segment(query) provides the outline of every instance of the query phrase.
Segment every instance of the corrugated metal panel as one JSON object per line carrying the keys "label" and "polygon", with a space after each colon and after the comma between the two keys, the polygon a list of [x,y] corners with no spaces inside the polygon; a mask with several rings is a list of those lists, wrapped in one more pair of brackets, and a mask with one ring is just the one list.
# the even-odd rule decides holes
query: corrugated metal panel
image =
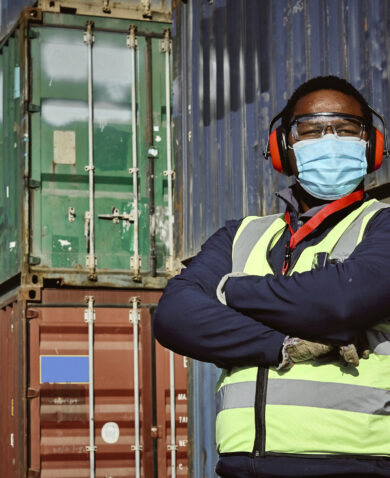
{"label": "corrugated metal panel", "polygon": [[[282,109],[295,88],[311,77],[332,74],[344,77],[358,88],[374,108],[383,113],[390,124],[389,82],[390,62],[390,43],[387,33],[390,20],[390,3],[386,0],[213,0],[196,2],[180,3],[173,14],[174,79],[174,123],[176,170],[176,197],[177,249],[182,259],[194,255],[206,239],[228,219],[241,217],[248,214],[265,214],[278,211],[279,205],[273,193],[287,184],[286,178],[273,171],[270,162],[264,160],[262,154],[266,141],[266,132],[271,118]],[[204,403],[213,403],[214,368],[195,362],[191,384],[194,403],[190,413],[198,443],[192,451],[195,477],[214,476],[212,461],[204,460],[199,450],[205,450],[206,456],[216,458],[211,445],[214,429],[207,412],[200,417],[195,412]],[[383,168],[369,177],[367,183],[370,188],[383,187],[386,191],[390,178],[389,160],[385,160]]]}
{"label": "corrugated metal panel", "polygon": [[[204,1],[182,4],[174,13],[174,46],[176,59],[174,65],[174,85],[175,157],[179,159],[177,167],[177,202],[181,205],[178,220],[183,226],[182,241],[178,244],[184,258],[196,253],[205,239],[229,218],[238,218],[248,214],[264,214],[278,211],[278,203],[272,194],[286,183],[286,179],[273,171],[270,162],[264,161],[262,154],[266,140],[266,132],[270,119],[281,110],[294,89],[306,80],[314,76],[332,74],[344,77],[357,87],[374,107],[390,122],[389,88],[390,48],[386,33],[390,17],[390,4],[384,0],[275,0],[247,0],[238,2],[233,0]],[[385,161],[384,167],[368,179],[370,188],[390,182],[389,161]]]}
{"label": "corrugated metal panel", "polygon": [[38,6],[46,11],[55,12],[74,13],[86,15],[92,15],[107,16],[121,18],[128,18],[144,20],[163,21],[170,21],[171,11],[171,0],[101,0],[38,0]]}
{"label": "corrugated metal panel", "polygon": [[[142,477],[154,478],[171,476],[171,437],[169,351],[157,344],[151,334],[152,314],[160,297],[161,291],[83,289],[45,289],[40,290],[39,300],[27,304],[25,300],[31,290],[18,289],[7,303],[0,298],[0,403],[1,429],[0,476],[10,478],[39,476],[49,478],[71,476],[77,478],[90,476],[89,441],[89,417],[88,326],[85,321],[86,297],[93,296],[94,324],[93,359],[94,381],[94,429],[96,477],[136,476],[135,443],[136,430],[134,352],[137,348],[130,315],[133,309],[132,298],[138,297],[137,305],[140,316],[138,332],[140,402],[140,461]],[[177,452],[177,477],[188,477],[187,394],[187,359],[175,355],[175,421]],[[26,333],[28,338],[27,346],[22,339]]]}
{"label": "corrugated metal panel", "polygon": [[[0,105],[0,190],[0,284],[28,268],[39,276],[54,277],[73,285],[82,285],[95,278],[94,263],[89,256],[91,250],[96,257],[97,285],[133,286],[132,279],[140,286],[145,286],[145,277],[152,277],[158,288],[166,283],[166,260],[169,255],[168,171],[167,152],[166,56],[162,43],[168,24],[119,19],[49,13],[33,10],[34,16],[26,18],[25,28],[17,28],[2,46],[0,53],[0,77],[3,100]],[[83,41],[87,20],[93,20],[92,73],[88,73],[89,46]],[[89,176],[89,122],[93,125],[93,185]],[[132,69],[132,51],[128,39],[130,24],[136,29],[135,67]],[[88,114],[89,80],[93,91],[92,114]],[[134,169],[133,141],[136,137],[136,164]],[[132,99],[133,85],[135,89],[134,122]],[[94,226],[87,215],[94,209]],[[137,255],[142,261],[135,268]],[[78,278],[69,281],[69,274]]]}
{"label": "corrugated metal panel", "polygon": [[22,466],[24,449],[23,442],[23,431],[21,427],[20,415],[23,414],[22,410],[24,406],[18,398],[22,390],[21,386],[23,373],[17,374],[14,371],[22,371],[21,365],[23,356],[19,340],[20,325],[19,316],[20,309],[19,304],[15,302],[11,302],[0,309],[0,373],[1,395],[0,420],[1,425],[0,430],[0,438],[3,445],[0,449],[0,466],[1,476],[13,477],[21,476]]}

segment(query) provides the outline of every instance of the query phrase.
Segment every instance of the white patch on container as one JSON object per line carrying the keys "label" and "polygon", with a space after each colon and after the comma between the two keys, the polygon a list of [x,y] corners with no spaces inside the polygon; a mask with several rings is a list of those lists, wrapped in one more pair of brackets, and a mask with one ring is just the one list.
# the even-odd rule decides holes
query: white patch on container
{"label": "white patch on container", "polygon": [[6,197],[9,198],[9,186],[6,186]]}
{"label": "white patch on container", "polygon": [[169,240],[168,217],[168,207],[160,206],[156,206],[154,218],[155,216],[156,231],[159,235],[161,240],[164,244],[167,249],[169,248]]}
{"label": "white patch on container", "polygon": [[64,240],[58,239],[58,243],[59,242],[61,247],[63,248],[67,246],[71,246],[71,242],[67,240]]}
{"label": "white patch on container", "polygon": [[15,66],[14,71],[14,99],[16,99],[20,97],[20,66]]}
{"label": "white patch on container", "polygon": [[118,424],[114,422],[106,422],[103,426],[101,432],[102,439],[107,443],[112,444],[116,443],[118,441],[120,434],[120,432]]}
{"label": "white patch on container", "polygon": [[54,155],[54,163],[61,164],[76,165],[76,156],[75,131],[67,131],[55,130],[53,133]]}
{"label": "white patch on container", "polygon": [[10,252],[14,250],[16,247],[16,241],[13,241],[9,243],[9,248]]}
{"label": "white patch on container", "polygon": [[159,131],[159,126],[154,126],[153,129],[156,133],[157,132]]}
{"label": "white patch on container", "polygon": [[10,446],[13,447],[15,446],[14,441],[14,433],[11,433],[10,436]]}
{"label": "white patch on container", "polygon": [[162,139],[161,136],[157,135],[155,138],[156,143],[157,142],[161,142]]}
{"label": "white patch on container", "polygon": [[[42,103],[42,119],[47,123],[53,126],[58,127],[66,126],[74,122],[88,122],[88,103],[83,101],[59,100],[44,100]],[[131,121],[131,110],[130,105],[120,105],[98,102],[94,106],[94,122],[102,127],[109,123],[120,124],[129,124]]]}
{"label": "white patch on container", "polygon": [[[93,45],[93,79],[94,85],[99,87],[96,95],[116,101],[126,101],[128,97],[130,88],[129,79],[131,76],[131,64],[129,51],[124,43],[123,47],[113,42],[110,46],[105,39],[105,45],[103,46],[97,42]],[[43,44],[41,52],[42,62],[43,68],[46,74],[51,80],[83,83],[87,81],[87,46],[83,43],[82,36],[78,39],[71,38],[68,34],[63,36],[54,38]]]}

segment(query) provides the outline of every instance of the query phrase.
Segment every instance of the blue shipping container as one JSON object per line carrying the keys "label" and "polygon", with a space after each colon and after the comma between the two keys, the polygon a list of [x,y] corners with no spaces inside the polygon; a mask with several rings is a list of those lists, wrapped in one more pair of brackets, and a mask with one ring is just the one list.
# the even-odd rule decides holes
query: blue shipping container
{"label": "blue shipping container", "polygon": [[[286,185],[288,180],[274,171],[269,161],[263,159],[262,152],[266,143],[266,133],[270,120],[280,111],[295,88],[311,77],[332,74],[346,78],[360,90],[374,108],[390,123],[389,81],[390,63],[390,44],[387,33],[390,25],[390,2],[382,0],[200,0],[179,3],[173,13],[174,70],[173,75],[174,109],[173,113],[176,174],[176,205],[177,250],[182,258],[194,255],[206,239],[228,219],[239,218],[248,214],[265,214],[278,212],[279,204],[273,193]],[[193,477],[213,477],[216,458],[214,448],[214,385],[218,374],[214,366],[193,362],[190,389],[192,396],[191,424],[193,437],[192,450]],[[389,197],[390,169],[389,160],[385,160],[382,168],[367,179],[367,188],[372,189],[381,197]]]}

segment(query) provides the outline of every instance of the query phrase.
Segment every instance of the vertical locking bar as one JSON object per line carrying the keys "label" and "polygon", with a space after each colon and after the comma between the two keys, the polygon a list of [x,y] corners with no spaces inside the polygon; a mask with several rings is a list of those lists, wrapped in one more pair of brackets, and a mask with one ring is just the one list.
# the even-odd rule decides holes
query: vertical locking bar
{"label": "vertical locking bar", "polygon": [[[166,98],[166,118],[167,170],[163,172],[167,176],[168,184],[168,239],[169,255],[166,268],[168,272],[173,273],[174,269],[173,258],[173,223],[174,219],[173,210],[173,178],[174,172],[172,169],[171,144],[171,120],[170,97],[170,53],[171,49],[170,40],[170,30],[166,29],[164,33],[164,39],[162,45],[162,50],[165,54],[165,76]],[[171,442],[169,448],[171,452],[171,477],[176,478],[176,457],[177,447],[176,442],[175,391],[175,371],[174,354],[171,350],[169,354],[170,364],[170,414],[171,436]]]}
{"label": "vertical locking bar", "polygon": [[167,260],[166,268],[168,272],[173,273],[174,269],[173,258],[173,224],[174,220],[173,209],[173,180],[174,172],[172,169],[171,142],[171,117],[170,94],[170,53],[171,49],[170,30],[166,29],[164,32],[164,39],[162,43],[162,50],[165,54],[165,76],[166,110],[166,143],[167,165],[167,169],[164,173],[168,181],[168,240],[169,256]]}
{"label": "vertical locking bar", "polygon": [[133,325],[133,346],[134,380],[134,403],[135,425],[135,445],[131,446],[132,451],[135,451],[136,478],[141,478],[141,472],[140,453],[142,449],[140,442],[140,418],[139,397],[140,393],[139,384],[139,355],[138,351],[139,345],[139,338],[138,338],[140,315],[138,307],[139,301],[139,297],[132,297],[130,301],[132,305],[129,315],[129,320]]}
{"label": "vertical locking bar", "polygon": [[171,452],[171,477],[176,478],[176,454],[177,450],[176,439],[176,423],[175,395],[175,367],[174,358],[175,360],[174,352],[170,351],[169,353],[170,365],[170,414],[171,436],[171,442],[169,448]]}
{"label": "vertical locking bar", "polygon": [[88,48],[88,143],[89,155],[88,166],[84,167],[89,174],[89,249],[86,261],[86,265],[89,270],[89,278],[92,280],[96,280],[96,268],[95,245],[94,216],[94,173],[95,169],[94,164],[93,141],[93,68],[92,48],[94,43],[93,26],[93,21],[88,21],[86,25],[87,30],[84,33],[84,41]]}
{"label": "vertical locking bar", "polygon": [[138,205],[138,171],[139,173],[137,157],[137,118],[136,111],[137,107],[136,102],[136,50],[137,46],[136,31],[136,25],[131,25],[129,33],[127,37],[127,45],[131,50],[131,64],[132,68],[131,89],[131,100],[132,122],[132,168],[129,169],[129,173],[132,174],[133,182],[133,200],[134,222],[134,236],[133,240],[134,254],[130,261],[130,267],[133,272],[133,280],[137,282],[141,280],[140,269],[139,242],[139,228]]}
{"label": "vertical locking bar", "polygon": [[94,410],[94,323],[95,319],[94,302],[94,296],[87,296],[86,299],[88,303],[88,307],[84,312],[84,320],[88,325],[88,344],[89,366],[89,445],[85,448],[89,451],[90,461],[90,478],[95,478],[95,458],[96,448],[95,443]]}

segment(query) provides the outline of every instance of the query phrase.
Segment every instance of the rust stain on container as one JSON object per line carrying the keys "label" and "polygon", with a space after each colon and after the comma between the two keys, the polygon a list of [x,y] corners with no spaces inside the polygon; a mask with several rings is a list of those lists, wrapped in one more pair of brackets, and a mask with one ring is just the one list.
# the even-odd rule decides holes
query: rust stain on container
{"label": "rust stain on container", "polygon": [[0,411],[0,437],[2,445],[0,448],[0,464],[2,472],[0,476],[12,476],[17,472],[18,466],[18,438],[17,421],[15,416],[18,412],[18,403],[14,401],[18,394],[17,383],[17,376],[13,372],[17,367],[17,361],[18,347],[15,328],[15,314],[17,314],[17,304],[12,304],[0,310],[0,334],[1,338],[0,347],[0,375],[1,393],[2,397]]}
{"label": "rust stain on container", "polygon": [[[138,347],[139,355],[139,393],[141,461],[141,477],[171,477],[169,444],[170,439],[169,368],[169,352],[156,343],[151,334],[152,313],[161,293],[157,291],[121,290],[42,289],[40,303],[15,302],[0,309],[0,376],[2,387],[0,416],[2,445],[0,453],[0,476],[10,478],[22,476],[39,476],[43,478],[88,477],[90,462],[88,447],[89,442],[88,326],[83,317],[87,306],[85,297],[92,295],[94,299],[94,408],[96,477],[130,477],[136,475],[135,444],[134,336],[133,325],[129,319],[132,308],[131,298],[137,295],[140,314]],[[176,384],[177,476],[187,476],[187,396],[185,358],[176,356]],[[27,316],[28,357],[24,364],[29,378],[25,388],[18,388],[18,343],[24,343],[14,338],[15,323],[21,326],[23,307]],[[28,415],[28,440],[22,432],[22,424]],[[22,412],[24,396],[27,396],[28,412],[24,418]],[[29,458],[21,466],[19,458],[24,452]],[[18,316],[15,322],[15,310]]]}

